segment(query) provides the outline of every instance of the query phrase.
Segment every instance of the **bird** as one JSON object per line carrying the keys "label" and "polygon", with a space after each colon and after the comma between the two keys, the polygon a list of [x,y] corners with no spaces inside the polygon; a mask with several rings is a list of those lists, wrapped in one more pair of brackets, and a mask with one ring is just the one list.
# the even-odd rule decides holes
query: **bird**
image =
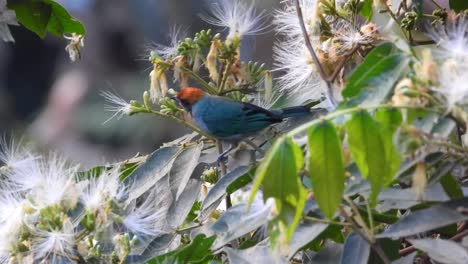
{"label": "bird", "polygon": [[231,147],[218,157],[218,161],[223,159],[226,154],[237,146],[240,141],[261,131],[273,124],[281,122],[287,118],[292,117],[303,116],[311,113],[310,108],[306,106],[298,106],[290,107],[274,110],[268,110],[259,106],[249,103],[237,101],[229,98],[209,94],[199,88],[191,87],[181,89],[177,94],[175,98],[190,116],[193,122],[198,129],[219,140],[231,143]]}

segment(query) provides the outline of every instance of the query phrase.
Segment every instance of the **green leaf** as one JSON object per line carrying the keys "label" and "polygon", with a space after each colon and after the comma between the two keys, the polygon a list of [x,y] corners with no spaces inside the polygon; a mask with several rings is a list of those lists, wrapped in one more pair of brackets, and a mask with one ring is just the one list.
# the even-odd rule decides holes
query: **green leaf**
{"label": "green leaf", "polygon": [[373,4],[373,0],[364,0],[363,4],[360,10],[360,15],[364,17],[367,21],[371,21],[372,20],[373,12],[372,6]]}
{"label": "green leaf", "polygon": [[396,147],[393,142],[393,138],[395,133],[397,129],[402,123],[403,119],[401,112],[397,109],[382,108],[384,109],[379,109],[376,113],[376,119],[380,124],[382,140],[384,146],[385,152],[386,166],[384,172],[386,172],[385,177],[385,185],[388,186],[392,181],[394,177],[397,173],[399,169],[401,162],[401,158]]}
{"label": "green leaf", "polygon": [[215,242],[216,236],[207,237],[201,233],[192,241],[190,245],[172,252],[159,256],[150,260],[146,263],[150,264],[169,263],[191,263],[195,264],[202,263],[207,263],[214,257],[210,249],[211,245]]}
{"label": "green leaf", "polygon": [[50,18],[47,25],[47,30],[56,36],[61,37],[65,34],[70,34],[75,33],[83,36],[86,32],[84,27],[81,22],[72,17],[67,11],[66,9],[56,2],[51,0],[44,0],[44,2],[50,4],[52,11]]}
{"label": "green leaf", "polygon": [[286,236],[289,241],[293,233],[301,218],[305,204],[306,198],[306,192],[301,184],[297,175],[303,164],[303,154],[299,147],[289,138],[281,137],[274,144],[268,152],[264,160],[259,166],[257,170],[249,202],[251,204],[259,188],[263,183],[263,196],[264,200],[270,197],[275,198],[277,209],[279,213],[276,219],[287,226]]}
{"label": "green leaf", "polygon": [[393,44],[389,43],[385,43],[375,48],[366,56],[364,60],[351,74],[347,80],[347,84],[342,93],[343,97],[350,98],[357,95],[362,91],[369,88],[374,85],[378,84],[384,77],[395,70],[395,69],[400,63],[403,57]]}
{"label": "green leaf", "polygon": [[15,1],[9,1],[8,6],[11,9],[15,11],[17,19],[23,26],[32,31],[42,38],[46,35],[47,31],[59,37],[63,37],[64,34],[69,34],[76,33],[81,35],[85,35],[85,29],[81,22],[75,19],[68,13],[66,9],[56,2],[52,0],[17,0]]}
{"label": "green leaf", "polygon": [[450,8],[458,12],[463,11],[467,9],[468,9],[468,1],[464,0],[449,0],[449,4]]}
{"label": "green leaf", "polygon": [[52,5],[48,4],[41,1],[23,0],[19,0],[15,1],[9,1],[7,7],[15,11],[18,22],[28,29],[32,31],[42,38],[45,37],[47,29],[47,25],[49,21],[52,14]]}
{"label": "green leaf", "polygon": [[348,142],[350,152],[363,177],[369,179],[371,186],[371,202],[374,204],[379,193],[384,186],[388,173],[389,167],[387,163],[384,141],[381,130],[376,123],[366,111],[362,110],[353,114],[350,120],[345,124],[348,134]]}
{"label": "green leaf", "polygon": [[332,219],[341,202],[344,191],[345,171],[343,161],[342,148],[340,139],[334,126],[330,121],[324,121],[309,129],[308,134],[308,145],[310,150],[309,165],[309,171],[316,201],[321,211],[327,218]]}
{"label": "green leaf", "polygon": [[444,190],[450,198],[454,199],[457,198],[461,198],[464,196],[463,191],[459,183],[456,178],[449,173],[447,174],[441,178],[440,182]]}

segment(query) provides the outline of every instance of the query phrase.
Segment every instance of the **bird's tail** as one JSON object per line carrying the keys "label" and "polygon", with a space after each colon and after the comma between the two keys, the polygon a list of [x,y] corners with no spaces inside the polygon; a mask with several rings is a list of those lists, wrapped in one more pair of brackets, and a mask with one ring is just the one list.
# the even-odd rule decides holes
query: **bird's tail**
{"label": "bird's tail", "polygon": [[296,106],[294,107],[289,107],[278,110],[278,114],[283,118],[296,117],[305,116],[311,114],[311,111],[309,107],[305,106]]}

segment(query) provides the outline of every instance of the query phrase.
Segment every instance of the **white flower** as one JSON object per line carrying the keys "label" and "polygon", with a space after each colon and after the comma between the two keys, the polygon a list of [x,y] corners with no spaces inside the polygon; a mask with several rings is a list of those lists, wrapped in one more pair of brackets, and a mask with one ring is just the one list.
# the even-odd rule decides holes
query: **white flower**
{"label": "white flower", "polygon": [[107,202],[112,199],[119,199],[122,195],[122,189],[119,184],[120,182],[120,178],[119,167],[114,167],[113,169],[103,172],[99,175],[95,175],[86,181],[86,187],[82,191],[80,195],[80,199],[87,209],[94,210],[98,209]]}
{"label": "white flower", "polygon": [[33,207],[38,208],[42,208],[51,205],[62,205],[68,208],[74,207],[77,201],[79,194],[79,190],[76,185],[73,178],[77,170],[77,167],[69,167],[65,159],[59,157],[55,154],[47,158],[38,159],[32,166],[25,168],[14,170],[14,173],[8,178],[11,183],[12,188],[18,192],[23,191],[28,191],[28,198],[30,198]]}
{"label": "white flower", "polygon": [[462,64],[458,61],[454,59],[451,59],[444,62],[440,68],[439,79],[440,86],[433,89],[435,91],[440,93],[444,96],[447,105],[447,109],[450,110],[456,105],[462,105],[468,103],[468,64]]}
{"label": "white flower", "polygon": [[175,26],[170,29],[169,34],[169,41],[170,41],[168,45],[159,44],[155,44],[153,48],[152,46],[152,51],[156,52],[156,54],[164,59],[168,59],[178,54],[178,47],[179,41],[183,39],[187,35],[185,31],[180,28],[182,27],[179,27]]}
{"label": "white flower", "polygon": [[130,115],[132,112],[132,105],[119,96],[108,91],[106,91],[101,93],[101,94],[108,103],[105,107],[106,112],[107,111],[114,112],[114,114],[108,119],[103,123],[106,123],[115,117],[118,119],[122,118],[125,115]]}
{"label": "white flower", "polygon": [[[297,15],[295,6],[287,3],[284,8],[276,13],[275,18],[276,29],[278,33],[284,36],[283,40],[275,44],[274,51],[274,71],[278,72],[283,75],[277,78],[280,90],[291,97],[296,99],[295,103],[302,103],[308,99],[313,100],[320,99],[326,90],[324,83],[316,71],[315,65],[310,53],[306,47],[304,37],[302,33]],[[316,0],[302,0],[300,3],[307,31],[311,42],[313,43],[315,38],[316,20]]]}
{"label": "white flower", "polygon": [[315,65],[309,52],[305,46],[294,48],[292,48],[282,44],[278,44],[274,47],[275,56],[274,70],[283,74],[276,79],[281,90],[288,95],[299,100],[295,103],[301,103],[309,99],[313,100],[320,99],[327,89],[323,81],[316,71]]}
{"label": "white flower", "polygon": [[[274,23],[276,26],[276,31],[280,34],[285,36],[287,44],[293,46],[289,48],[291,48],[304,45],[303,34],[300,25],[295,6],[292,1],[285,1],[282,10],[276,10],[274,18]],[[315,37],[315,33],[317,29],[316,21],[317,7],[317,0],[299,0],[307,33],[311,39]]]}
{"label": "white flower", "polygon": [[449,22],[446,26],[439,25],[434,28],[428,28],[429,35],[437,44],[442,50],[435,50],[435,54],[439,57],[444,59],[451,58],[463,61],[468,63],[468,17],[464,15],[460,15],[458,18],[453,21]]}
{"label": "white flower", "polygon": [[70,40],[69,44],[65,47],[65,49],[69,54],[70,59],[73,63],[81,58],[81,49],[84,45],[84,37],[85,36],[74,33],[70,36],[64,36],[64,38]]}
{"label": "white flower", "polygon": [[7,6],[6,0],[0,0],[0,38],[4,40],[2,41],[7,41],[14,42],[14,40],[8,27],[8,25],[12,25],[19,26],[19,25],[16,19],[16,15],[14,11],[8,9]]}
{"label": "white flower", "polygon": [[134,234],[138,236],[157,236],[166,232],[161,229],[164,224],[164,220],[165,215],[163,210],[157,207],[156,197],[153,192],[152,194],[148,195],[145,200],[141,205],[137,206],[135,201],[129,205],[127,209],[127,213],[124,217],[123,223],[128,230]]}
{"label": "white flower", "polygon": [[0,199],[0,263],[5,263],[1,261],[4,258],[8,258],[10,252],[15,249],[17,240],[18,239],[21,227],[23,224],[23,218],[24,214],[23,207],[23,203],[24,199],[17,194],[13,193],[9,190],[2,189]]}
{"label": "white flower", "polygon": [[74,251],[75,239],[73,225],[70,220],[66,219],[63,223],[62,230],[47,231],[39,229],[35,231],[36,238],[33,239],[32,252],[34,252],[35,260],[45,260],[47,259],[46,263],[60,263],[63,258],[70,260],[75,256],[75,249]]}
{"label": "white flower", "polygon": [[21,146],[21,142],[17,144],[12,140],[10,143],[7,143],[5,138],[0,141],[0,160],[7,166],[6,171],[10,173],[15,170],[22,170],[33,166],[38,157],[35,155],[28,149]]}
{"label": "white flower", "polygon": [[213,2],[210,7],[211,15],[202,14],[201,18],[210,24],[228,29],[229,31],[227,39],[232,39],[235,37],[241,38],[245,35],[251,35],[256,34],[265,29],[265,25],[262,21],[264,16],[264,12],[257,13],[253,4],[249,5],[240,0],[218,0]]}

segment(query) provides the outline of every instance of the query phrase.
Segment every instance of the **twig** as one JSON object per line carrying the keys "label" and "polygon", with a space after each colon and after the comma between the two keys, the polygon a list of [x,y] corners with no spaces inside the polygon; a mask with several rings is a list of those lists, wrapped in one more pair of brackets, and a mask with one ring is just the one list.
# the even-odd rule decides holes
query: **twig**
{"label": "twig", "polygon": [[[221,176],[222,176],[226,175],[227,171],[225,162],[223,161],[225,160],[221,160],[220,159],[219,164],[221,171]],[[231,199],[229,194],[226,194],[226,209],[227,209],[233,206],[232,205]],[[220,156],[223,152],[223,147],[221,141],[218,140],[216,144],[217,144],[217,146],[219,154]]]}
{"label": "twig", "polygon": [[331,76],[328,79],[329,82],[333,83],[349,57],[350,56],[352,55],[359,49],[360,45],[356,45],[347,55],[345,55],[343,59],[335,69]]}
{"label": "twig", "polygon": [[187,68],[182,66],[181,69],[183,72],[188,74],[194,79],[198,81],[208,92],[212,94],[216,94],[217,92],[215,88],[213,87],[197,74],[190,69]]}
{"label": "twig", "polygon": [[315,52],[311,43],[305,26],[301,7],[299,1],[300,0],[294,0],[295,5],[298,18],[302,33],[304,38],[305,44],[314,62],[323,81],[325,81],[327,86],[327,96],[330,101],[331,104],[335,107],[337,104],[335,97],[334,99],[332,83],[328,81],[328,79],[322,66]]}
{"label": "twig", "polygon": [[258,91],[252,88],[237,88],[235,89],[225,90],[219,93],[220,96],[226,95],[226,94],[234,92],[252,93],[254,93]]}
{"label": "twig", "polygon": [[343,208],[339,208],[342,214],[345,218],[351,225],[354,231],[358,233],[365,241],[369,243],[369,244],[385,264],[390,264],[391,262],[390,260],[382,249],[378,244],[374,243],[373,238],[369,238],[361,229],[353,219],[347,213]]}

